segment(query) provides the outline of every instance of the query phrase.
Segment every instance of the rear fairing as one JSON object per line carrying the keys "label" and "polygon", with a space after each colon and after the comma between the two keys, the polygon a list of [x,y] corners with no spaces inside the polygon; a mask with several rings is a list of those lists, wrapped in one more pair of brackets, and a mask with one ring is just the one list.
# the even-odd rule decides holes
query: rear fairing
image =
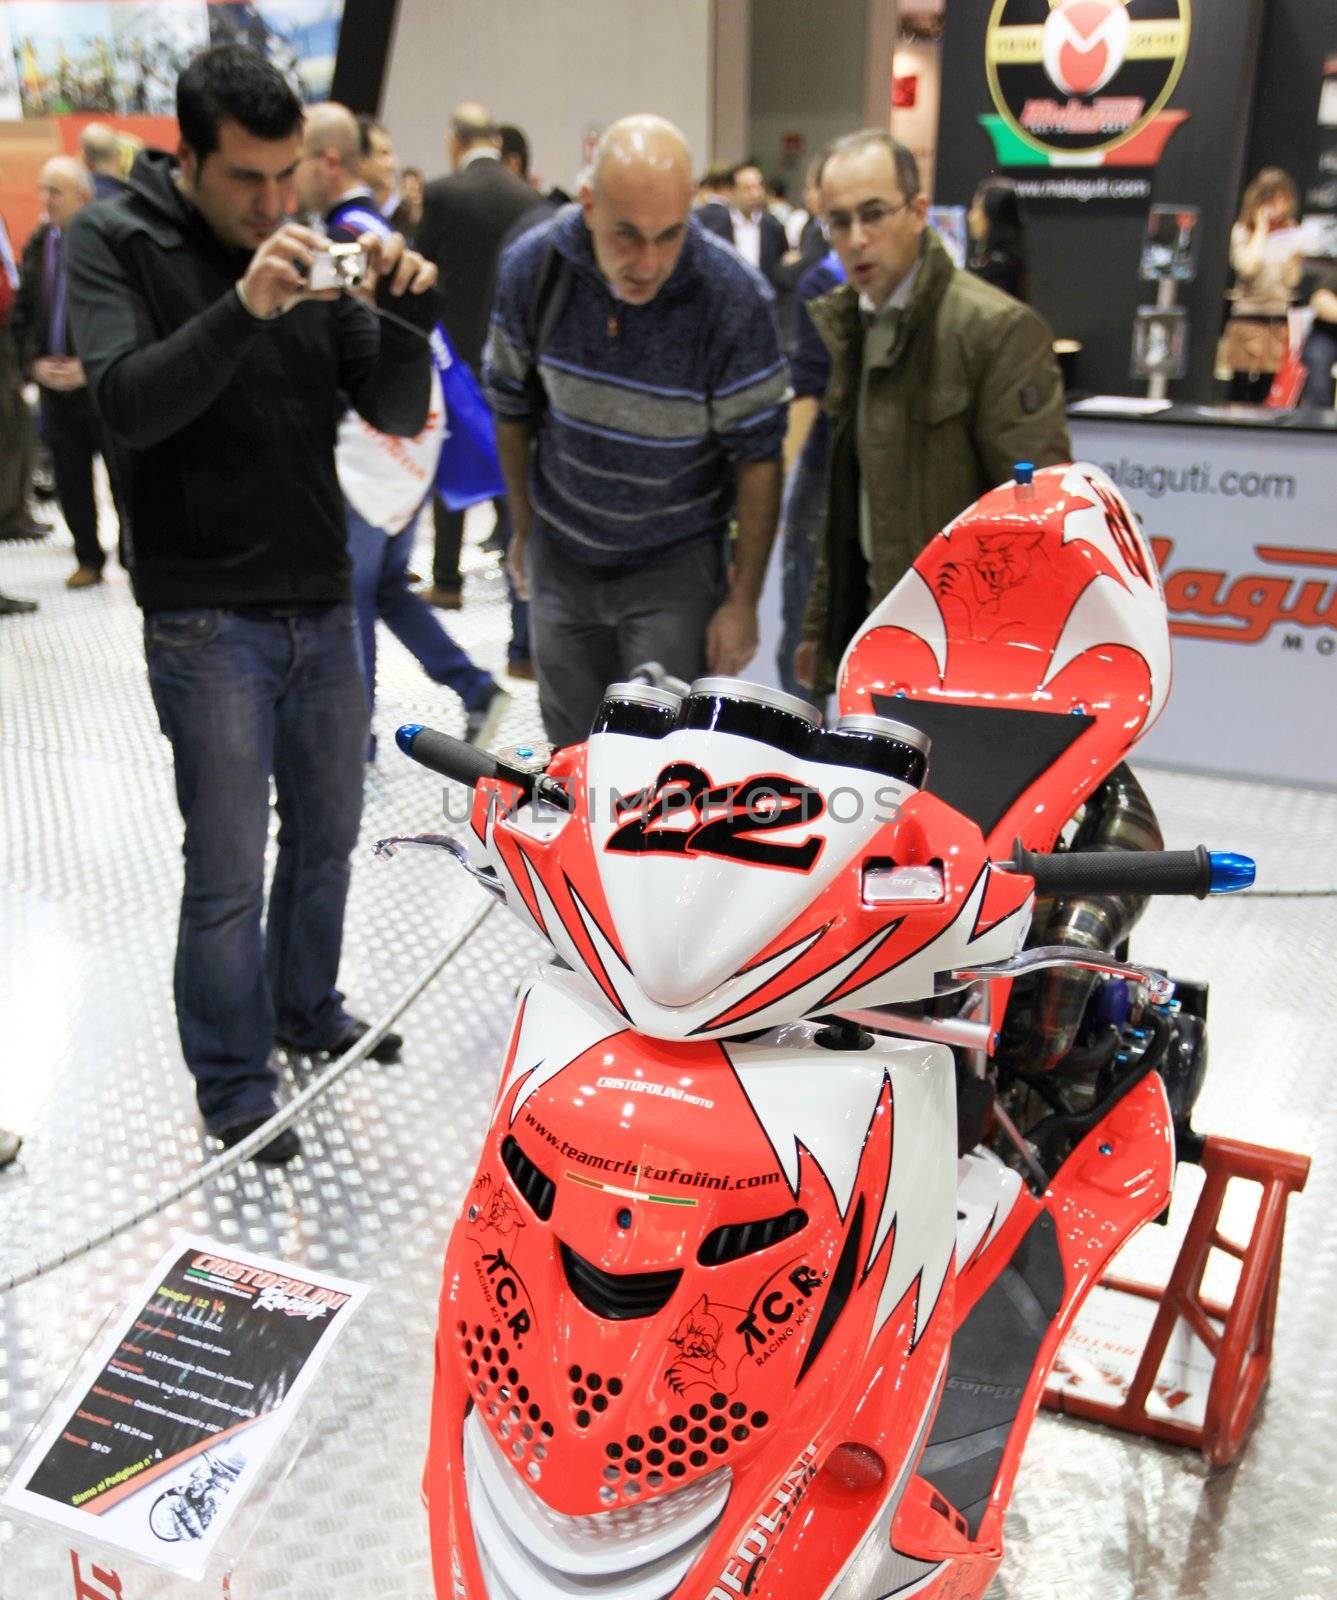
{"label": "rear fairing", "polygon": [[1168,625],[1158,567],[1132,510],[1109,478],[1095,466],[1076,464],[1037,471],[1032,485],[1007,484],[988,493],[930,541],[904,578],[870,615],[841,662],[838,696],[841,713],[871,712],[900,718],[933,733],[935,754],[928,786],[978,822],[992,854],[1006,854],[1018,835],[1029,848],[1050,849],[1064,824],[1160,714],[1169,693],[1172,669]]}

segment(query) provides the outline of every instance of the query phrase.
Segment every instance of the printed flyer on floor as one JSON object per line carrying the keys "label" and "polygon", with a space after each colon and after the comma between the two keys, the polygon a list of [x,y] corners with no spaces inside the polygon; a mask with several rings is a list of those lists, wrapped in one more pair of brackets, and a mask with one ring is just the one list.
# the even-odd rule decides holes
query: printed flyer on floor
{"label": "printed flyer on floor", "polygon": [[299,1408],[319,1366],[367,1292],[364,1285],[228,1247],[206,1239],[178,1240],[133,1295],[130,1305],[58,1404],[0,1500],[5,1509],[131,1553],[142,1560],[195,1579],[203,1575],[220,1540]]}

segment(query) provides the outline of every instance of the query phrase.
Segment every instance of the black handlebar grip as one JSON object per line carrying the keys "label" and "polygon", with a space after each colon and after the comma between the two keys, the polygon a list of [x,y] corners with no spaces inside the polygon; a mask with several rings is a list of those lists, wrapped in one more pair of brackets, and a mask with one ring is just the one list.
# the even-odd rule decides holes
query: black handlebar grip
{"label": "black handlebar grip", "polygon": [[1191,851],[1127,851],[1067,852],[1052,855],[1028,851],[1016,842],[1011,859],[1012,869],[1034,878],[1038,895],[1104,894],[1189,895],[1204,899],[1213,889],[1213,865],[1211,856],[1203,845]]}
{"label": "black handlebar grip", "polygon": [[410,724],[399,727],[396,733],[396,742],[402,751],[420,764],[441,775],[472,787],[481,779],[497,777],[498,763],[490,753],[462,740],[422,725]]}

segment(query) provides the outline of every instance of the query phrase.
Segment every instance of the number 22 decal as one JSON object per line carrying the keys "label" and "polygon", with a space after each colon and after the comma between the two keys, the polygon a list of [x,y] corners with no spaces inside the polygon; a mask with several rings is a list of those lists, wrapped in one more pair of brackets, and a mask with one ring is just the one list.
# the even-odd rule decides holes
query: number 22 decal
{"label": "number 22 decal", "polygon": [[615,800],[615,815],[622,820],[605,845],[606,851],[624,853],[657,853],[688,856],[706,855],[805,873],[812,869],[825,843],[816,835],[796,843],[760,837],[815,820],[826,810],[820,791],[778,774],[760,774],[732,784],[715,785],[703,770],[688,761],[665,765],[652,787]]}

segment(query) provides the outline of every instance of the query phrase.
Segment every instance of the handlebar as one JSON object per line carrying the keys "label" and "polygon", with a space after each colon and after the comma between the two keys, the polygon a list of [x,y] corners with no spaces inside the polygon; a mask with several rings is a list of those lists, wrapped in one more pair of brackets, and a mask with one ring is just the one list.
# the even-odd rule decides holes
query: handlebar
{"label": "handlebar", "polygon": [[[551,746],[541,745],[506,752],[517,757],[517,764],[513,764],[458,738],[418,724],[406,724],[396,731],[396,742],[402,752],[430,770],[474,789],[480,780],[499,778],[517,785],[527,799],[535,799],[556,810],[568,812],[574,807],[570,794],[560,780],[549,778],[540,770],[544,752],[550,752]],[[533,756],[536,764],[523,766],[521,760]]]}
{"label": "handlebar", "polygon": [[417,762],[440,775],[473,787],[482,778],[495,778],[498,774],[498,762],[490,753],[467,742],[423,725],[407,724],[396,730],[396,743],[403,752]]}
{"label": "handlebar", "polygon": [[1038,895],[1091,894],[1159,894],[1192,895],[1198,898],[1250,888],[1254,881],[1256,869],[1252,858],[1228,852],[1209,852],[1202,845],[1191,851],[1126,851],[1065,852],[1051,855],[1028,851],[1017,840],[1010,861],[995,862],[997,868],[1031,876]]}
{"label": "handlebar", "polygon": [[[1117,894],[1161,894],[1192,895],[1198,898],[1250,888],[1255,880],[1255,863],[1247,856],[1226,852],[1209,852],[1202,845],[1191,851],[1074,851],[1046,854],[1026,850],[1018,839],[1009,860],[994,862],[995,868],[1032,877],[1038,895]],[[404,753],[437,774],[473,787],[483,778],[508,778],[563,809],[570,809],[571,798],[558,782],[514,769],[488,752],[457,738],[417,723],[398,728],[395,741]]]}

